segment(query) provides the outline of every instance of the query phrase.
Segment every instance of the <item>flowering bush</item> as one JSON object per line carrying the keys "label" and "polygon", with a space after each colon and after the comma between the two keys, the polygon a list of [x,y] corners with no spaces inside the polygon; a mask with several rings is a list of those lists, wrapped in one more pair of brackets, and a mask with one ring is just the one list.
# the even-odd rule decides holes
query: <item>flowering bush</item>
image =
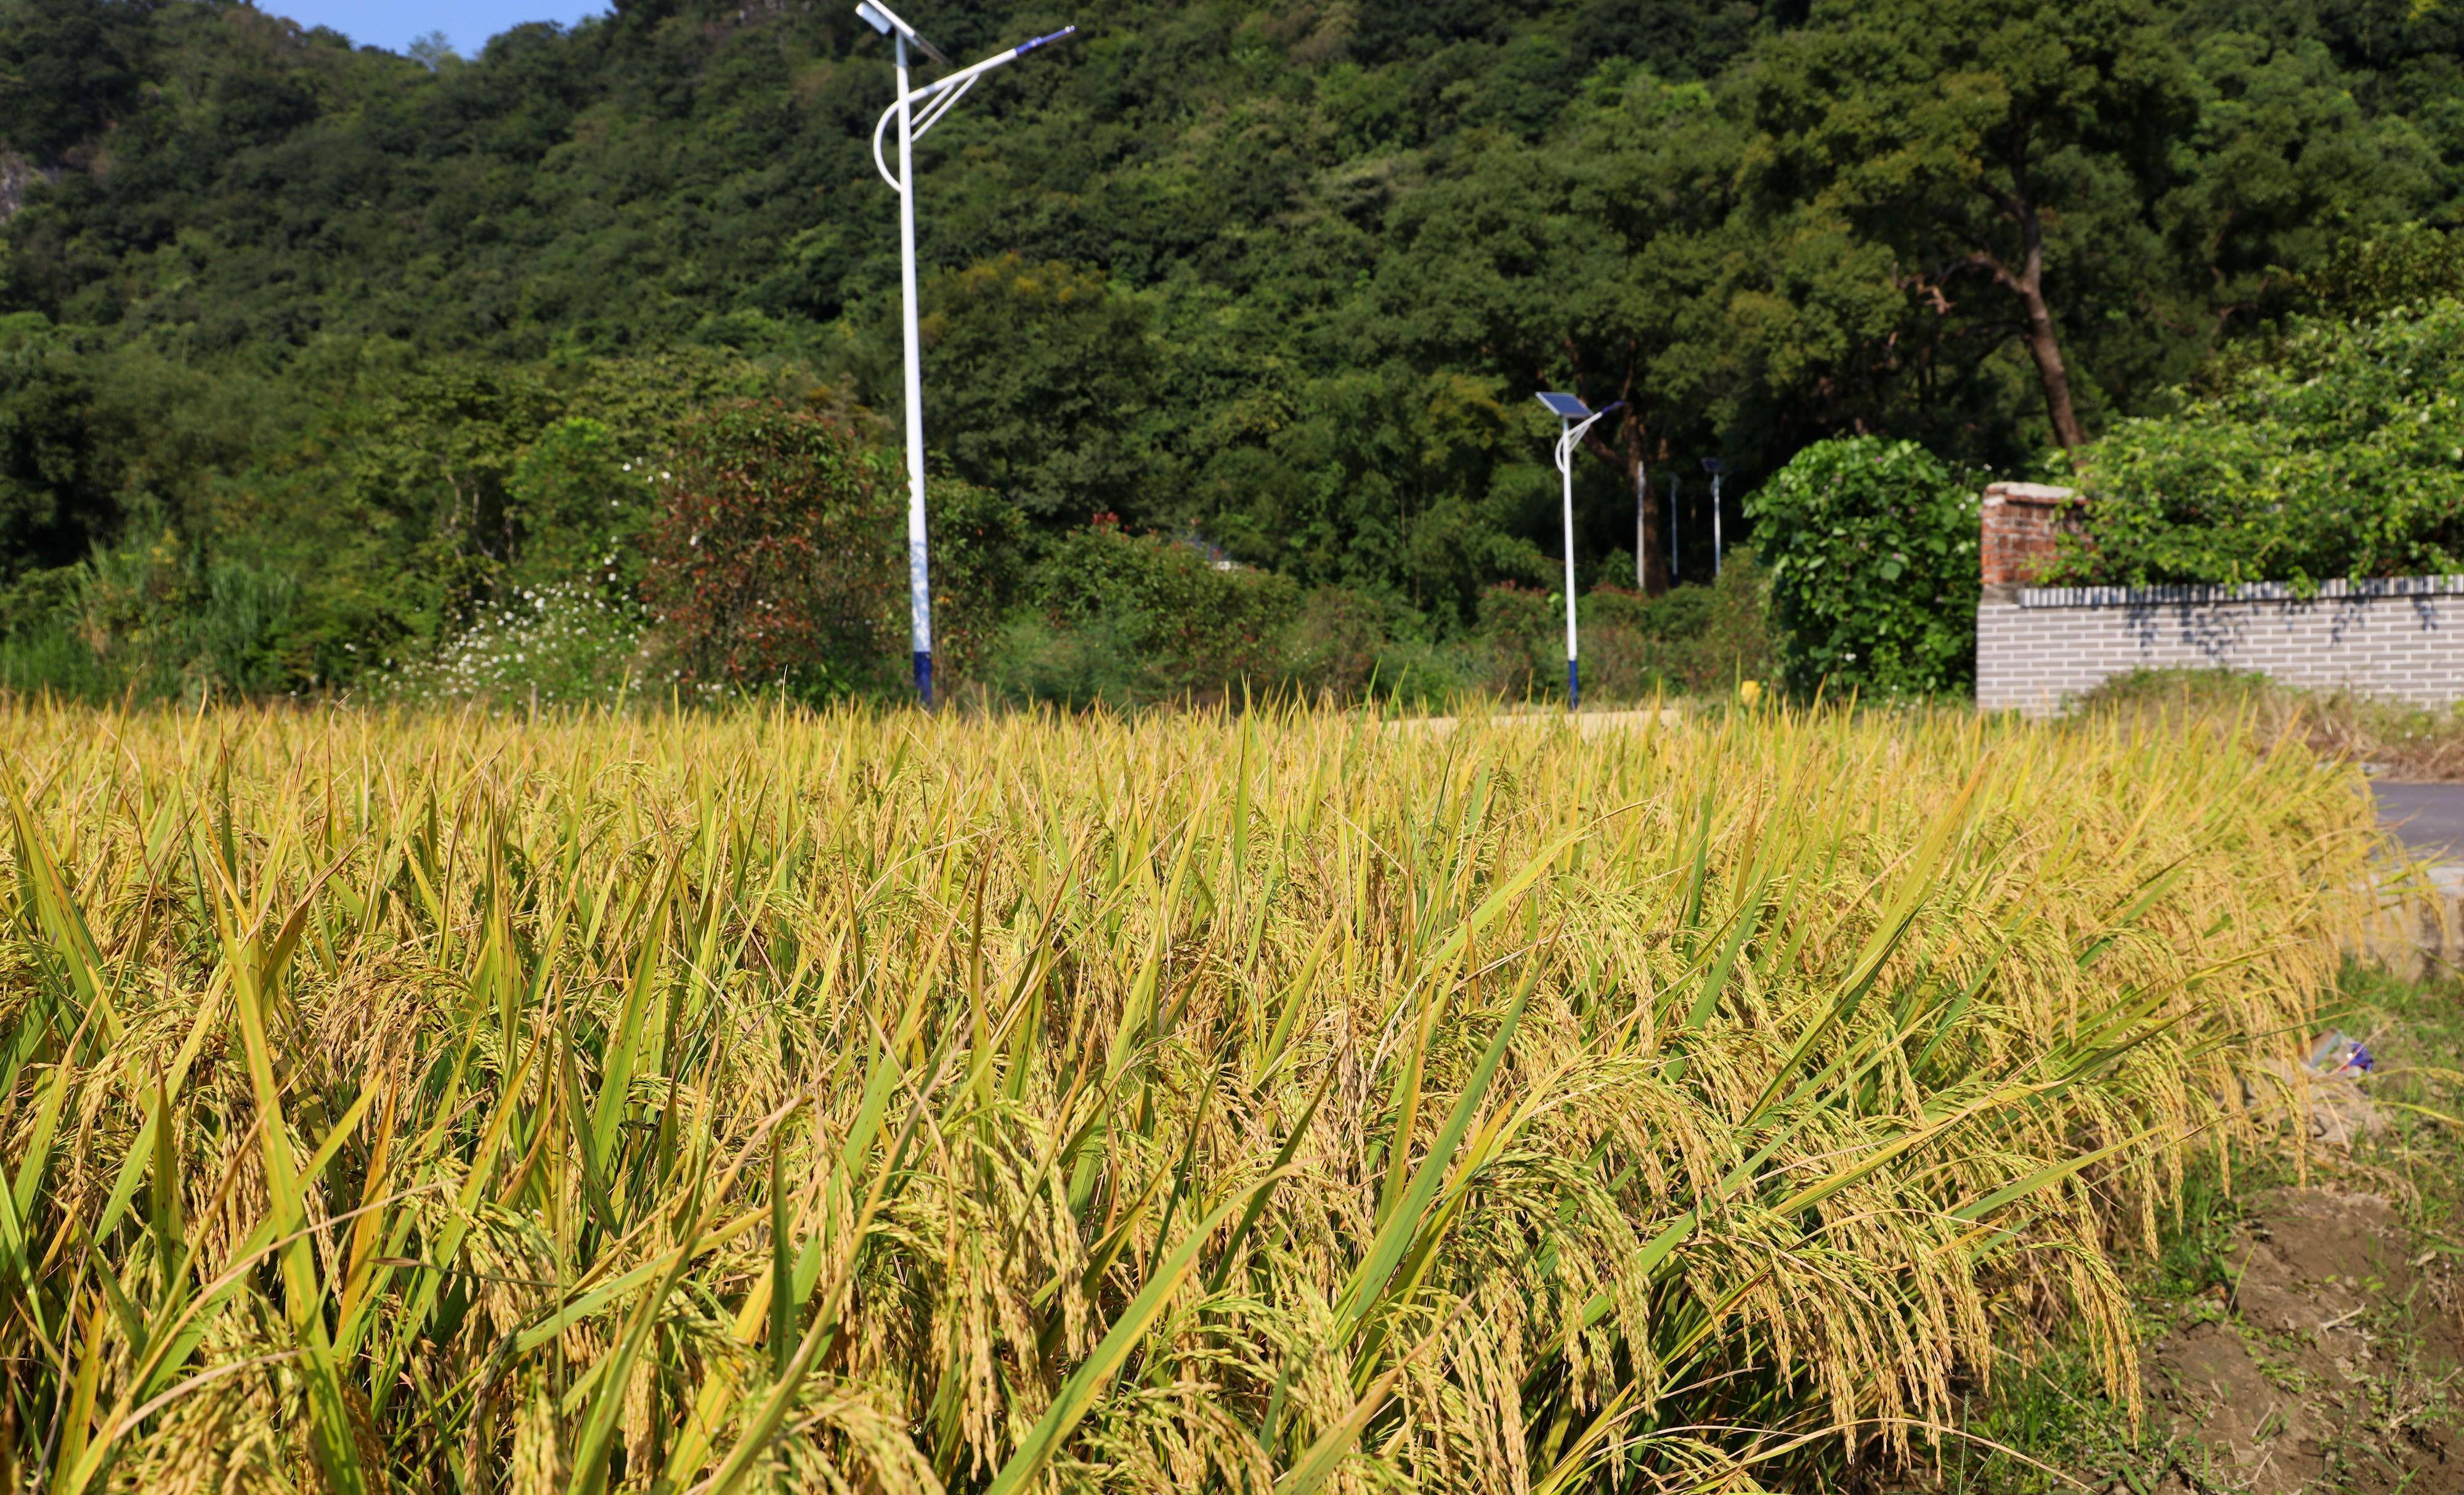
{"label": "flowering bush", "polygon": [[586,580],[516,591],[482,611],[429,659],[414,661],[375,679],[374,694],[424,703],[537,704],[561,706],[613,704],[628,691],[651,691],[664,697],[677,681],[673,673],[654,674],[639,616]]}

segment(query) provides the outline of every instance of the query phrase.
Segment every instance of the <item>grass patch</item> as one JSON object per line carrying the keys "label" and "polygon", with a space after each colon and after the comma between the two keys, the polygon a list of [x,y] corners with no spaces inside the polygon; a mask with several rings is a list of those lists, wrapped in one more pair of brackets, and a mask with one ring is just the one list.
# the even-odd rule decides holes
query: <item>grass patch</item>
{"label": "grass patch", "polygon": [[2225,723],[2244,732],[2262,750],[2279,741],[2295,741],[2319,756],[2370,764],[2393,779],[2410,781],[2464,780],[2464,703],[2443,711],[2337,690],[2319,691],[2281,685],[2259,673],[2223,670],[2148,670],[2113,677],[2079,698],[2078,712],[2157,723]]}

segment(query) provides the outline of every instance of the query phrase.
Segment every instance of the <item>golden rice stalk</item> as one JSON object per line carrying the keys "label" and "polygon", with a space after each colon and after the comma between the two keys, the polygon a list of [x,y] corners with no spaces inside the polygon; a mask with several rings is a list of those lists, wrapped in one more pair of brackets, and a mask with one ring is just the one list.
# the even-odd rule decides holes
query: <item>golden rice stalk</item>
{"label": "golden rice stalk", "polygon": [[2375,830],[2353,775],[2291,745],[2255,753],[2233,734],[2026,727],[1950,714],[1766,711],[1586,737],[1547,724],[1472,721],[1441,739],[1333,714],[985,719],[892,714],[489,717],[283,711],[94,712],[0,704],[11,753],[0,780],[0,1340],[8,1466],[22,1489],[1095,1491],[1749,1490],[1848,1461],[1912,1460],[2016,1319],[2064,1324],[2095,1348],[2117,1393],[2134,1374],[2113,1252],[2147,1239],[2198,1154],[2299,1142],[2233,1098],[2290,1058],[2369,892]]}

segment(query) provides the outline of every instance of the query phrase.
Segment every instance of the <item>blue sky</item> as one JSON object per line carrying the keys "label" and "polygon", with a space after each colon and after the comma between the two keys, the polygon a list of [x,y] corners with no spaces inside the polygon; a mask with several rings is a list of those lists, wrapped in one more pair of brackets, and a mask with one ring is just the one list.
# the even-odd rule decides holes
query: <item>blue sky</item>
{"label": "blue sky", "polygon": [[356,43],[405,52],[414,38],[441,31],[458,54],[473,56],[490,37],[515,26],[534,20],[551,20],[569,25],[589,14],[603,13],[609,8],[605,0],[419,0],[415,3],[374,3],[370,0],[260,0],[261,9],[311,26],[326,26],[348,36]]}

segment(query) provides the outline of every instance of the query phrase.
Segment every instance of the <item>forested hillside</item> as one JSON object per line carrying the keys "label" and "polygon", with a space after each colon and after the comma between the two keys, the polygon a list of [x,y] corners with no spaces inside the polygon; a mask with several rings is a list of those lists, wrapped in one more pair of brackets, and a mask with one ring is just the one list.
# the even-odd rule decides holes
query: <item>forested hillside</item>
{"label": "forested hillside", "polygon": [[[1680,475],[1681,578],[1709,574],[1701,457],[1727,459],[1731,501],[1812,439],[1849,432],[1916,437],[1950,462],[2030,473],[2127,416],[2160,414],[2220,346],[2273,336],[2341,246],[2401,222],[2451,226],[2464,213],[2464,7],[2402,0],[1890,0],[1760,5],[1731,0],[913,0],[909,18],[959,59],[1075,21],[1083,35],[982,85],[921,147],[929,438],[992,584],[1034,596],[1037,559],[1094,535],[1195,538],[1309,596],[1339,588],[1389,634],[1438,643],[1476,627],[1497,583],[1551,584],[1559,542],[1537,386],[1629,401],[1582,467],[1580,563],[1589,582],[1669,583],[1665,535],[1636,536],[1636,472]],[[867,141],[891,86],[885,45],[838,0],[620,4],[606,20],[509,32],[475,57],[391,55],[216,0],[11,0],[0,13],[0,624],[39,674],[46,648],[256,691],[330,687],[434,651],[516,597],[583,583],[618,610],[640,606],[640,548],[681,430],[735,396],[785,398],[872,440],[897,414],[893,197],[873,173]]]}

